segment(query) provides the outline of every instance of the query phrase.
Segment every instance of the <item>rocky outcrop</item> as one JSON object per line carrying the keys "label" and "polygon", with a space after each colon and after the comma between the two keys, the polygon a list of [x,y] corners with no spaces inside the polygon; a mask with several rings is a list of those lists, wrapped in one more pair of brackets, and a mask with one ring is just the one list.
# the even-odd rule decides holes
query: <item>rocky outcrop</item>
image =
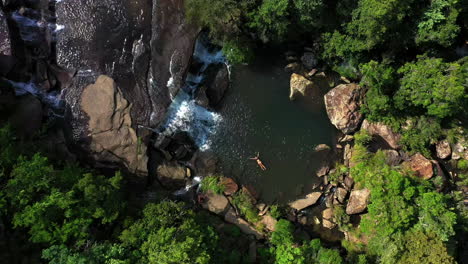
{"label": "rocky outcrop", "polygon": [[230,196],[234,194],[238,191],[239,188],[237,183],[233,180],[231,178],[225,177],[221,177],[219,184],[223,186],[224,186],[224,194]]}
{"label": "rocky outcrop", "polygon": [[399,153],[395,150],[383,150],[384,155],[385,153],[386,163],[391,166],[395,166],[399,165],[402,160],[402,159]]}
{"label": "rocky outcrop", "polygon": [[290,97],[289,95],[290,100],[294,100],[299,96],[306,96],[304,97],[310,96],[319,92],[319,88],[311,81],[307,79],[301,75],[294,73],[291,75],[290,84]]}
{"label": "rocky outcrop", "polygon": [[277,229],[276,228],[277,220],[274,218],[269,214],[264,214],[266,215],[263,215],[260,222],[268,231],[273,232]]}
{"label": "rocky outcrop", "polygon": [[93,160],[101,164],[106,164],[111,163],[122,164],[131,172],[137,174],[143,174],[147,172],[147,163],[146,148],[137,137],[136,133],[132,127],[132,119],[130,116],[131,106],[123,96],[112,78],[103,75],[97,78],[96,83],[89,85],[84,89],[80,99],[80,107],[88,119],[87,126],[87,139]]}
{"label": "rocky outcrop", "polygon": [[184,187],[186,183],[187,176],[187,169],[183,166],[179,165],[177,162],[174,161],[170,162],[165,162],[159,165],[156,170],[157,176],[162,185],[167,188],[171,188],[175,189]]}
{"label": "rocky outcrop", "polygon": [[29,94],[16,98],[15,104],[15,108],[12,114],[9,119],[10,124],[11,124],[15,131],[17,136],[24,139],[30,139],[38,133],[42,126],[43,108],[41,102],[35,97]]}
{"label": "rocky outcrop", "polygon": [[348,215],[357,214],[361,213],[365,211],[369,202],[370,192],[371,191],[367,189],[364,189],[360,190],[354,190],[351,192],[349,200],[346,208],[346,212]]}
{"label": "rocky outcrop", "polygon": [[261,233],[252,226],[246,221],[238,216],[237,215],[234,209],[231,207],[226,214],[224,218],[226,222],[233,224],[240,228],[243,233],[255,236],[256,239],[260,239],[263,238],[263,234]]}
{"label": "rocky outcrop", "polygon": [[289,203],[289,206],[294,209],[298,211],[302,210],[317,203],[322,194],[321,192],[314,192],[309,194],[305,197],[306,198],[296,200],[296,201]]}
{"label": "rocky outcrop", "polygon": [[372,123],[367,120],[364,120],[362,124],[362,129],[366,130],[369,134],[375,137],[379,137],[384,140],[389,147],[393,149],[399,149],[400,147],[399,142],[401,138],[401,135],[392,131],[392,129],[388,126],[384,124],[380,123]]}
{"label": "rocky outcrop", "polygon": [[343,204],[347,196],[348,192],[345,188],[339,187],[338,187],[335,192],[335,197],[339,203]]}
{"label": "rocky outcrop", "polygon": [[432,177],[434,173],[433,169],[433,165],[431,161],[423,156],[422,154],[418,153],[412,156],[411,155],[409,162],[407,163],[410,169],[414,172],[417,177],[427,180],[431,178],[433,178]]}
{"label": "rocky outcrop", "polygon": [[361,122],[363,117],[359,110],[363,99],[364,92],[359,85],[352,83],[350,84],[341,84],[329,91],[324,97],[327,113],[330,120],[333,125],[344,133],[347,134],[351,133],[357,130]]}
{"label": "rocky outcrop", "polygon": [[205,201],[202,206],[206,209],[216,214],[223,215],[226,213],[230,206],[229,203],[228,199],[223,195],[215,194],[211,192],[208,192],[205,197]]}
{"label": "rocky outcrop", "polygon": [[443,141],[439,141],[436,145],[436,149],[437,157],[441,159],[445,159],[451,156],[452,150],[450,145],[448,141],[446,140],[441,140]]}
{"label": "rocky outcrop", "polygon": [[332,208],[328,208],[323,211],[322,212],[322,224],[324,228],[332,229],[337,226],[334,220],[334,213]]}

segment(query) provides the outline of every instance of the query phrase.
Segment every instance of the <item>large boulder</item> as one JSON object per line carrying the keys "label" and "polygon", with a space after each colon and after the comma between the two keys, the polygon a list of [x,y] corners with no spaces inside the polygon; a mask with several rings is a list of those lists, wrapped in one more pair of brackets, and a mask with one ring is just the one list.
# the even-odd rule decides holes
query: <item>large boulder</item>
{"label": "large boulder", "polygon": [[174,161],[170,162],[164,162],[158,166],[156,170],[157,176],[162,185],[167,188],[171,188],[175,189],[184,187],[186,183],[187,175],[188,170],[183,166],[179,165],[177,162]]}
{"label": "large boulder", "polygon": [[391,149],[389,150],[383,150],[384,155],[385,153],[386,163],[391,166],[395,166],[399,165],[402,160],[401,156],[400,155],[396,150]]}
{"label": "large boulder", "polygon": [[289,204],[290,207],[298,211],[302,210],[317,203],[322,194],[321,192],[315,192],[308,194],[305,198],[299,199],[290,203]]}
{"label": "large boulder", "polygon": [[81,95],[80,100],[80,107],[87,118],[86,126],[87,130],[86,141],[89,145],[92,157],[97,163],[109,167],[109,163],[114,164],[123,165],[131,172],[137,174],[145,174],[147,171],[147,163],[146,148],[138,138],[135,131],[132,127],[132,119],[130,115],[131,106],[117,87],[113,79],[107,76],[101,75],[94,84],[86,86]]}
{"label": "large boulder", "polygon": [[468,160],[468,145],[465,139],[460,139],[453,147],[452,158],[456,160],[457,160],[461,158]]}
{"label": "large boulder", "polygon": [[323,227],[329,229],[333,229],[337,224],[335,223],[334,216],[334,212],[333,208],[328,208],[323,211],[322,212],[322,223]]}
{"label": "large boulder", "polygon": [[274,232],[276,229],[277,220],[269,214],[264,214],[266,215],[263,215],[260,222],[264,225],[266,229],[272,232]]}
{"label": "large boulder", "polygon": [[206,193],[206,198],[202,206],[206,209],[216,214],[223,215],[225,214],[230,207],[228,199],[223,195],[215,194],[211,192]]}
{"label": "large boulder", "polygon": [[445,159],[449,157],[452,153],[452,150],[450,145],[448,141],[446,140],[441,140],[443,141],[439,141],[436,145],[436,149],[437,157],[441,159]]}
{"label": "large boulder", "polygon": [[307,79],[301,75],[294,73],[291,75],[290,84],[290,97],[289,95],[290,100],[294,100],[299,96],[303,96],[305,97],[310,96],[319,92],[319,88],[311,81]]}
{"label": "large boulder", "polygon": [[361,190],[354,190],[352,191],[346,208],[346,212],[348,215],[357,214],[361,213],[365,211],[369,202],[370,192],[371,191],[367,189],[363,189]]}
{"label": "large boulder", "polygon": [[361,122],[363,117],[359,110],[363,100],[364,92],[359,85],[352,83],[350,84],[341,84],[329,91],[324,97],[325,104],[328,116],[333,125],[344,133],[347,134],[351,133],[357,130]]}
{"label": "large boulder", "polygon": [[234,194],[238,191],[239,188],[237,183],[232,179],[227,177],[221,177],[220,181],[220,185],[224,186],[224,194],[230,196]]}
{"label": "large boulder", "polygon": [[392,129],[388,126],[382,123],[372,123],[367,120],[364,120],[362,124],[362,129],[366,130],[370,135],[379,137],[384,140],[386,144],[393,149],[399,149],[400,147],[399,142],[401,138],[401,135],[392,131]]}
{"label": "large boulder", "polygon": [[414,172],[417,177],[427,180],[431,178],[433,178],[432,177],[434,173],[433,168],[433,164],[429,159],[425,158],[422,154],[418,153],[414,154],[416,155],[411,156],[409,162],[406,164],[408,164],[410,169]]}
{"label": "large boulder", "polygon": [[209,106],[216,107],[220,103],[224,96],[224,95],[229,87],[230,83],[229,82],[229,72],[227,67],[224,63],[213,76],[211,80],[207,83],[207,87],[205,92],[207,97],[209,101]]}

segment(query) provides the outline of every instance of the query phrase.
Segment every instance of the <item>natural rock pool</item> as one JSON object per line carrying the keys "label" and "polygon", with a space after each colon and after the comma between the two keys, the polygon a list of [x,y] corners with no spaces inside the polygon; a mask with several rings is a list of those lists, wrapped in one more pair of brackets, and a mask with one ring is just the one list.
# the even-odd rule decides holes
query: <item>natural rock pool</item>
{"label": "natural rock pool", "polygon": [[[249,66],[239,66],[232,69],[232,85],[226,96],[219,111],[223,119],[220,123],[217,132],[212,138],[212,150],[220,157],[222,170],[226,176],[231,177],[245,185],[251,185],[259,195],[264,202],[286,202],[312,190],[312,186],[322,180],[316,176],[316,171],[327,157],[313,151],[318,144],[326,144],[332,146],[337,132],[328,119],[323,102],[323,94],[327,88],[323,87],[323,91],[317,91],[312,98],[289,101],[289,92],[290,74],[285,72],[283,68],[287,62],[263,56]],[[267,170],[263,171],[258,167],[255,161],[248,159],[255,156],[258,151]]]}

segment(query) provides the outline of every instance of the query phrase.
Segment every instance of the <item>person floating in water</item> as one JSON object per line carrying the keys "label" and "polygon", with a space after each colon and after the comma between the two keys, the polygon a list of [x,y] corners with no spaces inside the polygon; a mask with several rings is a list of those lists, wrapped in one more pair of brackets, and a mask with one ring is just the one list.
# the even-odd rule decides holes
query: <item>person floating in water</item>
{"label": "person floating in water", "polygon": [[267,169],[259,158],[259,154],[257,151],[257,156],[252,158],[248,158],[251,160],[255,160],[260,168],[265,171]]}

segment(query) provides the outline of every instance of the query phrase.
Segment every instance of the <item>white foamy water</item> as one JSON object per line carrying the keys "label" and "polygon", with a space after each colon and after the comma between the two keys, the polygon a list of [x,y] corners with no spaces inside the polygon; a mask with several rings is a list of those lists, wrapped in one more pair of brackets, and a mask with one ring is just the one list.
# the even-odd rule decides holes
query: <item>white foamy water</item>
{"label": "white foamy water", "polygon": [[[210,138],[216,133],[222,118],[220,114],[209,110],[195,103],[195,99],[188,94],[196,90],[203,81],[205,77],[204,73],[210,64],[224,63],[225,59],[220,49],[209,49],[202,37],[197,40],[195,47],[193,56],[194,60],[202,64],[197,73],[189,73],[185,81],[186,85],[185,89],[181,89],[175,97],[168,111],[165,123],[160,129],[162,133],[169,136],[179,131],[186,132],[190,135],[195,142],[198,148],[203,151],[210,149],[212,142]],[[172,76],[167,83],[168,88],[174,84]],[[172,68],[172,60],[175,58],[171,58],[170,68]]]}
{"label": "white foamy water", "polygon": [[183,189],[178,190],[174,192],[174,195],[179,196],[186,194],[189,191],[193,188],[197,186],[201,183],[202,179],[200,176],[195,176],[190,183],[186,185]]}
{"label": "white foamy water", "polygon": [[179,131],[187,132],[192,138],[201,150],[206,150],[210,148],[211,144],[210,137],[215,134],[222,118],[219,114],[208,110],[205,108],[196,104],[195,101],[190,98],[190,96],[181,90],[174,100],[169,110],[166,122],[163,126],[162,133],[169,136]]}
{"label": "white foamy water", "polygon": [[61,97],[59,93],[55,92],[45,93],[40,90],[35,83],[31,81],[26,83],[20,82],[8,81],[13,87],[15,90],[15,94],[18,96],[24,95],[29,93],[30,94],[38,98],[46,104],[56,109],[60,109],[62,104],[62,100],[59,98]]}

